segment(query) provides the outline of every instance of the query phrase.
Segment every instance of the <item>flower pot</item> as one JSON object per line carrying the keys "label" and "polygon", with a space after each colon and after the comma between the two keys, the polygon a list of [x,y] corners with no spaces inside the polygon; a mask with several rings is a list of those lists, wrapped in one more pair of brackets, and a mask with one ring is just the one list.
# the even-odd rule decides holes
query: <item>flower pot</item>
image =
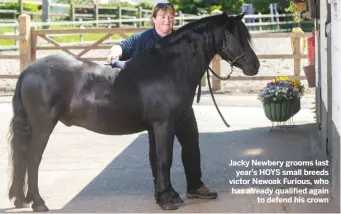
{"label": "flower pot", "polygon": [[315,87],[316,87],[315,80],[315,65],[309,65],[304,67],[303,68],[304,72],[307,79],[308,85],[308,86],[312,88]]}
{"label": "flower pot", "polygon": [[264,113],[269,120],[275,122],[283,122],[288,120],[289,119],[293,116],[294,108],[294,102],[292,101],[284,101],[280,103],[267,103],[263,104]]}
{"label": "flower pot", "polygon": [[295,0],[293,1],[296,7],[297,8],[302,11],[305,11],[306,9],[307,0]]}
{"label": "flower pot", "polygon": [[295,3],[296,6],[299,10],[304,11],[306,10],[306,3],[305,3],[299,2],[301,3]]}
{"label": "flower pot", "polygon": [[301,104],[300,99],[294,99],[293,102],[293,115],[297,114],[300,110],[301,108]]}

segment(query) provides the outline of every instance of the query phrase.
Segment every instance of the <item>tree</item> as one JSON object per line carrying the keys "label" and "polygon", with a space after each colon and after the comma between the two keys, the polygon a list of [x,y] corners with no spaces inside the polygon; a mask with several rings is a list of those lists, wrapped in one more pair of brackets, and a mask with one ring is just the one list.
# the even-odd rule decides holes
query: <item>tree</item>
{"label": "tree", "polygon": [[72,3],[77,5],[82,4],[90,4],[99,3],[99,0],[57,0],[57,3],[67,4],[71,4]]}
{"label": "tree", "polygon": [[242,4],[245,3],[249,3],[253,4],[255,13],[261,12],[262,13],[270,13],[269,5],[272,3],[277,3],[279,12],[286,12],[284,11],[289,5],[288,0],[279,0],[273,1],[275,0],[168,0],[175,5],[176,9],[181,11],[185,13],[197,13],[201,11],[206,11],[204,12],[209,13],[216,9],[226,12],[230,14],[237,14],[241,12]]}

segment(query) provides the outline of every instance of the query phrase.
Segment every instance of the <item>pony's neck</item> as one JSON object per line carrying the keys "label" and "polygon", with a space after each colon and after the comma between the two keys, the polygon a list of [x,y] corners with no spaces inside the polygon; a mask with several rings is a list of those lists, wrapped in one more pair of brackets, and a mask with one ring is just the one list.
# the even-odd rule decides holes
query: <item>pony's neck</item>
{"label": "pony's neck", "polygon": [[202,49],[201,51],[199,50],[193,53],[192,57],[188,58],[189,62],[193,62],[188,64],[189,65],[187,69],[184,71],[186,75],[187,80],[193,88],[195,91],[195,89],[200,82],[205,72],[208,68],[210,63],[217,52],[215,51],[213,43],[209,44],[204,44],[200,43],[202,44],[197,44],[197,48]]}
{"label": "pony's neck", "polygon": [[194,88],[196,88],[209,66],[209,65],[213,58],[217,53],[213,39],[213,37],[209,38],[202,38],[206,41],[204,43],[203,40],[197,40],[190,45],[188,46],[196,46],[195,51],[192,56],[192,60],[190,57],[189,60],[193,63],[188,64],[190,65],[186,72],[187,72],[187,79]]}
{"label": "pony's neck", "polygon": [[189,33],[190,35],[184,35],[184,40],[188,41],[188,37],[194,38],[189,42],[185,42],[181,45],[180,49],[174,51],[177,51],[178,57],[172,62],[174,70],[177,72],[179,80],[186,78],[193,92],[200,82],[212,59],[217,54],[217,50],[215,48],[215,35],[209,34],[210,33],[203,34],[199,34]]}

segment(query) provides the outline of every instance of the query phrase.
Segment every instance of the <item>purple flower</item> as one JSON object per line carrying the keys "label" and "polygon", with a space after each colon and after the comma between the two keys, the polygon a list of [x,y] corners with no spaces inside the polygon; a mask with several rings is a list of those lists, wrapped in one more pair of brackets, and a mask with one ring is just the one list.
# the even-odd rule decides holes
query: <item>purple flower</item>
{"label": "purple flower", "polygon": [[296,99],[301,97],[301,94],[292,82],[284,80],[277,80],[279,81],[271,82],[267,83],[266,87],[259,93],[259,97],[258,97],[263,103],[272,102],[281,102],[285,100],[289,100]]}

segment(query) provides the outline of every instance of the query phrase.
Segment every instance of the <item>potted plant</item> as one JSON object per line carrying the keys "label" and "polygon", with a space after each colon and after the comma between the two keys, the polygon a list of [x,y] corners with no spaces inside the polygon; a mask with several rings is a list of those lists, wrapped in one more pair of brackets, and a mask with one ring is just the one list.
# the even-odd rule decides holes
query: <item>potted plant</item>
{"label": "potted plant", "polygon": [[264,87],[259,94],[259,98],[263,104],[264,112],[266,116],[270,121],[277,122],[281,122],[286,121],[299,112],[301,108],[300,99],[303,95],[304,91],[304,86],[300,82],[300,81],[294,78],[286,76],[282,76],[275,78]]}
{"label": "potted plant", "polygon": [[[294,24],[292,29],[292,33],[295,34],[303,34],[304,32],[300,26],[300,24],[302,20],[302,15],[306,9],[306,0],[289,0],[289,7],[284,9],[287,12],[291,12],[293,15],[293,20]],[[300,52],[303,53],[306,47],[306,39],[302,37],[303,38],[296,38],[295,36],[291,38],[291,45],[293,53],[297,52],[295,50],[296,43],[299,43],[303,46],[299,45],[300,49]],[[301,41],[302,39],[302,43]]]}

